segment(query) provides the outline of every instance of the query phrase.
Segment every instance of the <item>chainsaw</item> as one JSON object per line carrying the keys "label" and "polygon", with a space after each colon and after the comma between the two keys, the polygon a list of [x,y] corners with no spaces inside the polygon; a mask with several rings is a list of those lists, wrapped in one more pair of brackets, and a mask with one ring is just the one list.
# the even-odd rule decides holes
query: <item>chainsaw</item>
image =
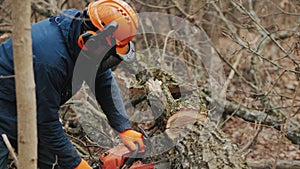
{"label": "chainsaw", "polygon": [[[142,160],[142,158],[145,154],[147,150],[143,151],[144,152],[139,151],[139,144],[135,142],[136,148],[136,150],[132,152],[124,145],[119,145],[115,147],[100,154],[99,162],[100,163],[92,168],[95,169],[164,169],[168,168],[168,163],[167,161],[144,163]],[[149,139],[149,136],[146,134],[144,130],[141,130],[144,136],[144,141],[148,150],[151,146]]]}

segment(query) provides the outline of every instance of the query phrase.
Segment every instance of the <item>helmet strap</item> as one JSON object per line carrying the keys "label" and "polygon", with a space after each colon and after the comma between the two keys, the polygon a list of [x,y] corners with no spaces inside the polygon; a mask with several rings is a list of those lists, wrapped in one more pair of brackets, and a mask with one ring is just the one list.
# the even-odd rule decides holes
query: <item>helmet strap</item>
{"label": "helmet strap", "polygon": [[95,27],[92,23],[89,17],[88,12],[87,13],[88,8],[86,7],[83,12],[83,22],[81,27],[82,33],[86,32],[87,31],[92,31],[97,32],[98,30],[99,29]]}
{"label": "helmet strap", "polygon": [[78,39],[78,45],[81,49],[86,50],[88,49],[84,46],[84,45],[92,35],[95,35],[98,30],[99,29],[95,27],[90,20],[89,16],[88,15],[88,11],[87,13],[88,8],[86,7],[83,12],[83,21],[81,25],[81,34]]}

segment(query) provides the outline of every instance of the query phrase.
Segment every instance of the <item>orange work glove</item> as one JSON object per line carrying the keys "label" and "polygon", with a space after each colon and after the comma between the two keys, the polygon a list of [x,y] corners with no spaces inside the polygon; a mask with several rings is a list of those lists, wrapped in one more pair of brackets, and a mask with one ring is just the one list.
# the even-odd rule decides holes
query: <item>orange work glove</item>
{"label": "orange work glove", "polygon": [[120,136],[120,138],[123,143],[130,151],[134,151],[136,150],[136,146],[135,143],[138,143],[139,145],[139,151],[145,151],[146,146],[145,145],[143,141],[143,134],[138,132],[131,129],[128,129],[123,131],[119,134]]}
{"label": "orange work glove", "polygon": [[83,159],[82,159],[79,165],[73,169],[92,169],[92,167]]}

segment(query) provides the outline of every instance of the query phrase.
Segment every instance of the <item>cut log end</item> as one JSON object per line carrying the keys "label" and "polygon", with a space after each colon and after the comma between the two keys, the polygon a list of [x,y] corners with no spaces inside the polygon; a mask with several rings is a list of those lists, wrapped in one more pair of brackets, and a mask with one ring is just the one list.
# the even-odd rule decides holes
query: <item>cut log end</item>
{"label": "cut log end", "polygon": [[190,109],[182,109],[176,112],[168,119],[165,132],[171,140],[176,140],[181,134],[181,136],[185,134],[183,133],[186,133],[187,129],[193,126],[195,122],[199,122],[204,124],[207,123],[207,114],[205,113],[199,112],[198,110]]}

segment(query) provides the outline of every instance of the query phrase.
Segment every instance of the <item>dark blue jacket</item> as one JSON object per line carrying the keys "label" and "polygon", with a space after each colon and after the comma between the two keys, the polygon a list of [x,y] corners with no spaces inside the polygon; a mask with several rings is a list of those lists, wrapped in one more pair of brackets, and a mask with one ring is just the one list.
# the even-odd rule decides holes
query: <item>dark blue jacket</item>
{"label": "dark blue jacket", "polygon": [[[39,140],[39,160],[43,160],[41,155],[49,153],[54,154],[58,156],[59,164],[64,169],[71,169],[80,163],[80,158],[65,134],[59,121],[58,111],[60,106],[71,97],[72,79],[74,66],[81,48],[77,47],[77,40],[80,34],[80,29],[82,13],[75,9],[71,9],[65,11],[57,17],[52,17],[32,25],[32,32],[33,58],[36,87],[37,105],[38,138]],[[119,89],[112,75],[111,69],[97,74],[95,87],[96,97],[103,110],[107,116],[112,127],[118,131],[130,128],[128,117],[126,115],[124,106],[120,96]],[[14,146],[16,146],[17,134],[16,100],[14,78],[0,78],[0,133],[6,133],[12,141]],[[10,39],[0,45],[0,76],[7,76],[14,75],[12,47],[12,40]],[[41,152],[46,149],[49,152]]]}

